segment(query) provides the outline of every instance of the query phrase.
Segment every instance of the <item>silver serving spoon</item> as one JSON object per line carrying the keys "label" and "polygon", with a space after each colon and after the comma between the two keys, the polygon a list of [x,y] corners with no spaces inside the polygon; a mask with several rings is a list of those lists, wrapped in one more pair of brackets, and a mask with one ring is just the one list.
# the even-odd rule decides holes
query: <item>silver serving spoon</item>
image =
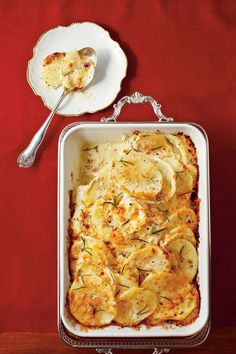
{"label": "silver serving spoon", "polygon": [[45,136],[47,130],[55,114],[58,107],[66,96],[75,89],[78,91],[83,91],[93,79],[96,67],[97,61],[97,57],[96,52],[93,48],[87,47],[78,51],[78,53],[88,57],[94,64],[92,69],[90,69],[89,74],[83,80],[82,85],[78,88],[74,88],[73,90],[69,90],[65,88],[54,108],[51,112],[48,117],[43,124],[35,134],[29,144],[26,148],[19,156],[17,160],[19,167],[26,168],[31,167],[34,163],[37,151],[43,140]]}

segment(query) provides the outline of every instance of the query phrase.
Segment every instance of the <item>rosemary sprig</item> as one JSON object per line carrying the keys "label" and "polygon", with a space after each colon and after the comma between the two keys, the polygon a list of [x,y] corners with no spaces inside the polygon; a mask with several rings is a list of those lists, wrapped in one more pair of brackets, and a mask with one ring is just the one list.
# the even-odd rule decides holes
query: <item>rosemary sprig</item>
{"label": "rosemary sprig", "polygon": [[123,159],[123,157],[118,161],[124,164],[126,167],[128,164],[133,165],[135,164],[131,162]]}
{"label": "rosemary sprig", "polygon": [[98,151],[98,145],[95,146],[90,148],[86,148],[82,150],[84,151],[87,151],[96,150],[97,153]]}
{"label": "rosemary sprig", "polygon": [[110,269],[110,274],[114,283],[115,285],[116,283],[116,282],[113,274],[111,270]]}
{"label": "rosemary sprig", "polygon": [[88,253],[91,257],[92,255],[91,251],[90,253],[91,248],[90,247],[86,247],[86,242],[84,238],[84,237],[81,236],[81,241],[82,239],[83,245],[82,252],[85,252]]}
{"label": "rosemary sprig", "polygon": [[93,312],[93,316],[94,315],[99,312],[104,311],[106,310],[100,309],[96,309],[93,305],[89,304],[91,307]]}
{"label": "rosemary sprig", "polygon": [[149,242],[143,239],[139,238],[135,238],[134,240],[142,242],[149,244]]}
{"label": "rosemary sprig", "polygon": [[126,288],[130,288],[130,287],[120,283],[117,284],[119,285]]}
{"label": "rosemary sprig", "polygon": [[141,310],[136,313],[136,316],[140,316],[144,315],[149,312],[148,307],[148,305],[145,305]]}
{"label": "rosemary sprig", "polygon": [[81,273],[80,276],[82,283],[86,286],[84,287],[88,286],[86,285],[83,277]]}
{"label": "rosemary sprig", "polygon": [[127,265],[128,264],[124,264],[121,270],[120,274],[124,274],[124,270]]}
{"label": "rosemary sprig", "polygon": [[183,193],[177,195],[179,196],[182,196],[187,194],[191,194],[192,192],[193,191],[190,191],[186,192]]}
{"label": "rosemary sprig", "polygon": [[128,138],[128,134],[125,134],[124,139],[124,143]]}
{"label": "rosemary sprig", "polygon": [[80,287],[72,289],[75,290],[80,290],[88,287],[86,286],[82,286]]}
{"label": "rosemary sprig", "polygon": [[163,298],[167,300],[173,304],[173,302],[167,297],[159,295],[161,299],[162,298]]}
{"label": "rosemary sprig", "polygon": [[155,147],[150,150],[153,151],[154,151],[159,149],[163,147],[162,144],[161,146]]}
{"label": "rosemary sprig", "polygon": [[126,220],[123,224],[122,222],[121,227],[125,225],[129,222],[130,222],[130,219]]}
{"label": "rosemary sprig", "polygon": [[145,273],[149,272],[149,270],[142,269],[138,267],[137,268],[138,272],[143,276],[145,276]]}
{"label": "rosemary sprig", "polygon": [[110,201],[105,201],[101,204],[103,205],[106,204],[110,204],[116,207],[117,206],[114,202]]}
{"label": "rosemary sprig", "polygon": [[108,227],[113,228],[114,226],[109,224],[106,220],[105,223],[107,226]]}
{"label": "rosemary sprig", "polygon": [[184,244],[180,251],[179,256],[182,257],[182,253],[184,248],[185,248],[186,244],[185,246]]}
{"label": "rosemary sprig", "polygon": [[166,229],[164,228],[158,229],[158,230],[154,228],[151,232],[151,234],[155,234],[154,235],[158,234]]}
{"label": "rosemary sprig", "polygon": [[166,137],[165,137],[169,144],[173,146],[175,145]]}
{"label": "rosemary sprig", "polygon": [[120,293],[121,289],[120,289],[116,292],[115,297]]}
{"label": "rosemary sprig", "polygon": [[155,176],[155,174],[150,178],[146,177],[143,173],[140,174],[148,181],[152,181]]}
{"label": "rosemary sprig", "polygon": [[168,209],[164,210],[161,209],[157,207],[157,209],[161,212],[165,213],[166,214],[166,218],[170,224],[170,221],[168,217],[168,214],[169,210]]}

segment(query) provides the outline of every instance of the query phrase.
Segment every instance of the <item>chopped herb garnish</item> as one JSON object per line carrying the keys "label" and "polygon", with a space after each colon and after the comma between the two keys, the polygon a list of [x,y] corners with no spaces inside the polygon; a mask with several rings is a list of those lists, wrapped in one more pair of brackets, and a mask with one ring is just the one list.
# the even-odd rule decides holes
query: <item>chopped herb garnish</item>
{"label": "chopped herb garnish", "polygon": [[117,284],[119,285],[126,288],[131,288],[129,286],[119,283]]}
{"label": "chopped herb garnish", "polygon": [[167,300],[172,303],[174,303],[167,297],[159,295],[161,299],[162,298],[163,298]]}
{"label": "chopped herb garnish", "polygon": [[90,250],[92,249],[90,247],[86,247],[86,243],[85,239],[81,236],[81,241],[82,239],[83,245],[82,252],[86,252],[87,253],[91,256],[92,256],[92,254]]}
{"label": "chopped herb garnish", "polygon": [[97,153],[98,151],[98,145],[95,146],[90,148],[86,148],[82,150],[84,151],[87,151],[96,150]]}
{"label": "chopped herb garnish", "polygon": [[121,290],[120,289],[116,292],[115,297],[119,294]]}
{"label": "chopped herb garnish", "polygon": [[166,139],[170,145],[174,146],[174,145],[166,136]]}
{"label": "chopped herb garnish", "polygon": [[180,256],[181,257],[182,257],[182,253],[184,248],[185,248],[186,245],[184,245],[181,249],[179,254]]}
{"label": "chopped herb garnish", "polygon": [[131,150],[134,150],[136,152],[140,152],[140,150],[134,148],[132,142],[131,144]]}
{"label": "chopped herb garnish", "polygon": [[130,219],[126,220],[123,224],[122,222],[121,227],[128,223],[129,221],[130,223]]}
{"label": "chopped herb garnish", "polygon": [[179,196],[181,196],[192,193],[192,191],[187,191],[189,192],[185,192],[178,195]]}
{"label": "chopped herb garnish", "polygon": [[148,305],[145,305],[139,312],[138,311],[136,315],[139,316],[140,316],[144,315],[150,311],[149,309],[148,311]]}
{"label": "chopped herb garnish", "polygon": [[116,207],[117,207],[117,202],[115,197],[113,195],[113,201],[105,201],[101,204],[103,205],[106,204],[110,204]]}
{"label": "chopped herb garnish", "polygon": [[86,286],[82,286],[80,287],[72,289],[74,290],[78,290],[83,289],[88,287]]}
{"label": "chopped herb garnish", "polygon": [[135,238],[134,240],[142,242],[149,244],[149,242],[143,239],[139,238]]}
{"label": "chopped herb garnish", "polygon": [[125,273],[124,272],[124,270],[127,264],[124,264],[121,270],[121,274]]}
{"label": "chopped herb garnish", "polygon": [[93,305],[89,304],[91,307],[93,312],[93,316],[94,315],[99,312],[104,311],[103,309],[96,309]]}
{"label": "chopped herb garnish", "polygon": [[116,282],[113,274],[111,270],[110,271],[110,272],[112,279],[114,283],[115,285],[116,283]]}
{"label": "chopped herb garnish", "polygon": [[119,161],[120,162],[124,164],[126,167],[128,164],[133,165],[135,164],[131,162],[123,159],[122,157]]}
{"label": "chopped herb garnish", "polygon": [[113,228],[114,226],[110,224],[106,221],[105,222],[107,226],[108,227]]}
{"label": "chopped herb garnish", "polygon": [[159,149],[163,147],[162,144],[161,146],[155,147],[150,150],[153,151],[154,151]]}
{"label": "chopped herb garnish", "polygon": [[151,234],[154,234],[155,235],[165,230],[165,228],[159,229],[158,230],[154,228],[151,232]]}
{"label": "chopped herb garnish", "polygon": [[141,173],[142,176],[149,181],[152,181],[155,176],[155,174],[150,178],[146,177],[145,175]]}

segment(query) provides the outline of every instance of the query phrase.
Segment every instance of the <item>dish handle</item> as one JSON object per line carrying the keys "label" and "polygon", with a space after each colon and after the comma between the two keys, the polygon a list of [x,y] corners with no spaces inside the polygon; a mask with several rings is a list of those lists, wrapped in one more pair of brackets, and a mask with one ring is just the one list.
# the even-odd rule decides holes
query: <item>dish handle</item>
{"label": "dish handle", "polygon": [[174,120],[173,118],[169,118],[165,117],[161,111],[161,105],[156,102],[151,96],[145,96],[138,92],[136,92],[130,96],[125,96],[118,101],[119,102],[113,105],[114,111],[112,115],[106,118],[104,116],[100,121],[105,123],[112,122],[116,122],[117,118],[120,114],[121,110],[125,103],[134,104],[140,104],[149,103],[152,105],[154,112],[158,119],[158,122],[173,122]]}
{"label": "dish handle", "polygon": [[[96,352],[102,354],[112,354],[112,353],[111,349],[107,348],[102,348],[104,349],[96,349]],[[160,349],[154,348],[154,350],[153,354],[158,354],[169,353],[170,350],[168,349]]]}

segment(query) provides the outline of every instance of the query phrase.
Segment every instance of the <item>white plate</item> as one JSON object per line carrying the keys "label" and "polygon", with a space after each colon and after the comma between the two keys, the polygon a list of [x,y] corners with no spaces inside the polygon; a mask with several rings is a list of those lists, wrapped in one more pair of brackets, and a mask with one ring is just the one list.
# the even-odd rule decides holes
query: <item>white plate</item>
{"label": "white plate", "polygon": [[109,33],[95,23],[84,22],[82,23],[74,23],[69,26],[59,26],[44,33],[39,39],[33,51],[33,58],[28,62],[27,75],[28,82],[35,94],[41,97],[45,105],[50,109],[54,107],[62,92],[62,87],[55,89],[49,89],[45,87],[41,79],[42,63],[46,56],[55,52],[67,52],[76,49],[80,49],[84,47],[91,47],[95,49],[97,53],[97,66],[94,78],[91,84],[85,89],[83,93],[74,92],[67,96],[63,102],[59,107],[57,113],[63,115],[81,115],[85,113],[92,113],[103,109],[110,105],[116,98],[121,88],[122,79],[126,76],[127,66],[127,59],[125,54],[117,42],[112,40]]}

